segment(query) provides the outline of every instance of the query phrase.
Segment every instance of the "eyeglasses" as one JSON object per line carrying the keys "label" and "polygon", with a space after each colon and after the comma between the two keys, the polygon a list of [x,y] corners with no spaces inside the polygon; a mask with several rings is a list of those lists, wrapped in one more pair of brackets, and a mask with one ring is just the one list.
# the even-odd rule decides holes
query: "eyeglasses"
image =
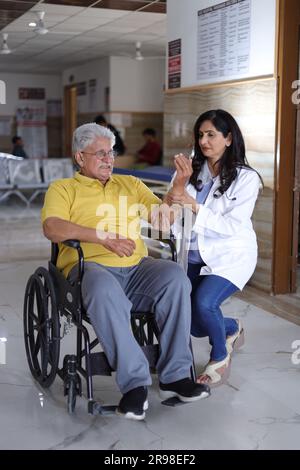
{"label": "eyeglasses", "polygon": [[109,159],[114,159],[116,155],[116,152],[112,150],[110,150],[107,152],[106,152],[102,149],[95,152],[88,152],[82,151],[81,153],[90,155],[94,156],[98,159],[101,160],[105,158],[106,157],[111,158]]}

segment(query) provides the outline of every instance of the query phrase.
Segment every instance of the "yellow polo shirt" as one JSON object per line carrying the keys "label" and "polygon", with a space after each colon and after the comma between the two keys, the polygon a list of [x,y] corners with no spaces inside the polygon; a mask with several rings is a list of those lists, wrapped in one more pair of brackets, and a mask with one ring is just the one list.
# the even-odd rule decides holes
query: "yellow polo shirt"
{"label": "yellow polo shirt", "polygon": [[[142,258],[148,255],[146,246],[140,235],[140,219],[148,219],[152,205],[160,204],[161,200],[140,180],[132,176],[122,175],[112,175],[108,182],[104,185],[98,180],[84,176],[77,172],[72,178],[57,180],[50,185],[45,197],[45,201],[42,211],[42,222],[51,217],[56,217],[87,227],[116,233],[135,240],[136,246],[133,254],[129,257],[120,257],[99,244],[91,243],[81,243],[85,260],[99,263],[106,266],[119,267],[128,267],[138,264]],[[59,253],[57,267],[67,276],[71,269],[78,261],[77,251],[59,243]]]}

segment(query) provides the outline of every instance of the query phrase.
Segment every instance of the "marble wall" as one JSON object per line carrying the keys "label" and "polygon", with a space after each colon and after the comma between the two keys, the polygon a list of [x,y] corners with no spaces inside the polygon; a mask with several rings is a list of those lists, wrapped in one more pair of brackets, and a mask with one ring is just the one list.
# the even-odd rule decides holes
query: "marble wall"
{"label": "marble wall", "polygon": [[179,152],[190,152],[193,140],[192,133],[194,122],[201,113],[210,109],[222,108],[231,113],[237,120],[242,130],[245,140],[248,160],[251,166],[255,167],[262,176],[265,186],[258,199],[253,217],[253,223],[257,234],[259,249],[259,257],[256,270],[249,284],[268,292],[272,291],[272,260],[273,226],[274,178],[275,152],[276,106],[276,79],[268,79],[256,81],[206,87],[200,87],[194,90],[166,93],[165,97],[164,120],[164,165],[171,166],[173,155]]}
{"label": "marble wall", "polygon": [[[129,155],[134,155],[137,151],[140,148],[145,144],[142,136],[142,132],[145,128],[150,127],[155,129],[157,133],[157,138],[162,146],[163,138],[163,113],[139,112],[127,112],[125,113],[112,113],[115,114],[122,115],[122,114],[126,115],[125,123],[124,127],[120,127],[117,123],[112,120],[110,122],[108,116],[107,118],[109,122],[117,128],[120,132],[127,148],[126,153]],[[87,122],[93,122],[94,117],[98,114],[103,114],[107,117],[107,113],[92,113],[78,114],[78,126]]]}

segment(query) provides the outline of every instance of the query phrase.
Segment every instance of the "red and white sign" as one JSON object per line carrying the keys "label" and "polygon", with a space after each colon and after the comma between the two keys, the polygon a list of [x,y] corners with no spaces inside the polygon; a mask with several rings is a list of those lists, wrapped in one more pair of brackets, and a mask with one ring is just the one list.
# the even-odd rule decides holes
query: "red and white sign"
{"label": "red and white sign", "polygon": [[168,89],[176,88],[180,88],[181,84],[181,39],[175,39],[177,40],[170,41],[168,45]]}

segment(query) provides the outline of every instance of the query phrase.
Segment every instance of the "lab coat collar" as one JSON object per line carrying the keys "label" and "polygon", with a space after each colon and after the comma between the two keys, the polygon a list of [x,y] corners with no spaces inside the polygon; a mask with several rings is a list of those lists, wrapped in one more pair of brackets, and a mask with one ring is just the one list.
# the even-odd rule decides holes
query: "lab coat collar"
{"label": "lab coat collar", "polygon": [[[213,197],[213,194],[216,189],[220,186],[220,179],[219,175],[215,177],[213,177],[209,169],[208,164],[206,159],[197,178],[197,179],[202,181],[203,185],[209,182],[213,179],[213,184],[208,196],[206,200],[206,202],[210,201]],[[195,198],[196,198],[197,191],[193,185],[189,183],[186,188],[191,196]]]}
{"label": "lab coat collar", "polygon": [[198,176],[198,180],[202,179],[203,184],[205,184],[213,179],[214,180],[214,184],[215,184],[217,180],[219,183],[220,179],[219,176],[213,177],[213,176],[210,171],[209,168],[207,160],[205,160],[205,161],[201,170],[201,171]]}

